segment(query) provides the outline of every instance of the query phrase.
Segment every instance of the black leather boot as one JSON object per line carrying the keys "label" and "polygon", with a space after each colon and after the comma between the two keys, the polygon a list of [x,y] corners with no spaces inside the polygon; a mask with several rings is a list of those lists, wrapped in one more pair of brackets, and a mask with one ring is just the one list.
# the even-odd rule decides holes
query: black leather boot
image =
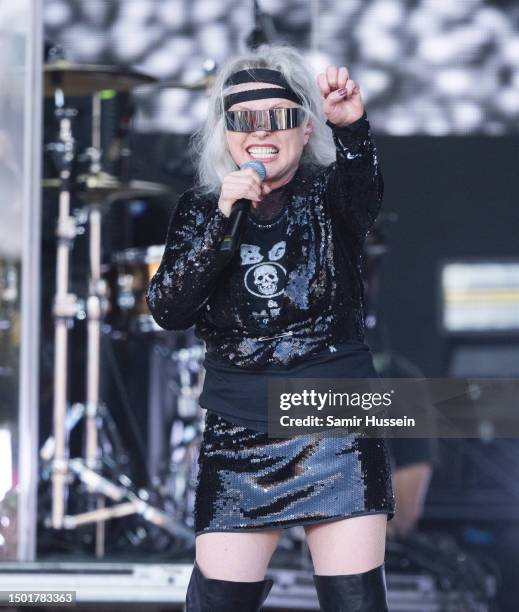
{"label": "black leather boot", "polygon": [[386,597],[386,588],[384,564],[360,574],[328,576],[313,575],[321,610],[323,612],[388,612]]}
{"label": "black leather boot", "polygon": [[258,612],[274,583],[272,579],[254,582],[238,582],[206,578],[195,561],[187,591],[186,600],[186,612]]}

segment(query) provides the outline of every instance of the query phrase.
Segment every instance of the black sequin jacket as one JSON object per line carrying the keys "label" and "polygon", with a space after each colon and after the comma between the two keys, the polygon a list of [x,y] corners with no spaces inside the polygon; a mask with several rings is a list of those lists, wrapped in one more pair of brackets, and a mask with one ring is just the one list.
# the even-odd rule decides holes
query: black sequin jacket
{"label": "black sequin jacket", "polygon": [[217,198],[197,195],[196,190],[189,190],[181,196],[170,221],[164,254],[160,265],[148,288],[147,303],[154,318],[161,327],[172,330],[186,329],[195,323],[197,335],[205,341],[207,351],[228,363],[249,369],[259,369],[271,365],[290,366],[324,350],[331,345],[364,339],[363,285],[361,275],[362,244],[380,209],[383,193],[383,180],[368,119],[366,113],[347,127],[337,127],[330,123],[336,147],[336,162],[327,167],[301,166],[291,182],[292,192],[287,211],[286,256],[287,279],[280,315],[267,328],[249,317],[242,305],[244,291],[225,270],[230,258],[218,251],[228,219],[217,207]]}

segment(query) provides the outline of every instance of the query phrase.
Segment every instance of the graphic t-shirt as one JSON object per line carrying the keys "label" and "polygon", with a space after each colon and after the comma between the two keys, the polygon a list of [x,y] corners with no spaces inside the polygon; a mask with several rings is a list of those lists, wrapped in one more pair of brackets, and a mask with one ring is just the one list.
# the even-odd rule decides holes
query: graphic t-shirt
{"label": "graphic t-shirt", "polygon": [[279,316],[282,297],[285,289],[287,273],[284,263],[286,248],[286,214],[282,213],[272,222],[262,222],[249,215],[249,223],[239,250],[241,275],[243,275],[243,285],[247,293],[251,316],[259,326],[266,326]]}
{"label": "graphic t-shirt", "polygon": [[285,260],[286,250],[287,208],[290,192],[290,183],[271,192],[257,208],[251,208],[241,242],[237,258],[229,270],[239,288],[238,294],[248,311],[251,328],[266,331],[280,314],[282,299],[287,279]]}

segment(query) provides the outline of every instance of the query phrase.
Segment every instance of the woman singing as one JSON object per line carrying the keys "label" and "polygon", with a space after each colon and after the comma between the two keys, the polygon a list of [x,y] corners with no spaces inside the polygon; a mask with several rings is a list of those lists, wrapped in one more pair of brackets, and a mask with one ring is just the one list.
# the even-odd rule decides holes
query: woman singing
{"label": "woman singing", "polygon": [[[383,180],[358,84],[352,80],[346,67],[331,66],[315,80],[302,57],[290,47],[271,47],[233,59],[222,68],[214,84],[206,125],[198,136],[198,183],[181,196],[171,219],[162,262],[148,289],[148,305],[156,321],[166,329],[180,330],[195,325],[197,334],[206,343],[205,380],[200,405],[207,409],[200,455],[195,507],[196,559],[186,599],[188,612],[258,611],[273,584],[264,575],[284,527],[304,525],[313,563],[321,611],[387,611],[384,566],[386,523],[395,510],[386,442],[354,433],[336,436],[321,432],[274,440],[267,435],[267,380],[272,377],[331,378],[377,378],[369,348],[364,342],[363,285],[361,275],[361,247],[382,203]],[[243,198],[252,202],[237,250],[221,250],[234,203]],[[266,169],[265,181],[254,168],[240,169],[249,160],[260,160]]]}

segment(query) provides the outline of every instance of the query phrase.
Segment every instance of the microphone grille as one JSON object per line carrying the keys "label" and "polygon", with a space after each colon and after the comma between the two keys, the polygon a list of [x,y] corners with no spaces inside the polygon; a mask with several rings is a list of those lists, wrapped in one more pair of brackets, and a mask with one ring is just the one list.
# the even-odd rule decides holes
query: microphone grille
{"label": "microphone grille", "polygon": [[257,173],[260,177],[262,181],[265,180],[267,174],[265,165],[261,161],[257,160],[249,160],[240,166],[240,171],[249,168],[253,168]]}

